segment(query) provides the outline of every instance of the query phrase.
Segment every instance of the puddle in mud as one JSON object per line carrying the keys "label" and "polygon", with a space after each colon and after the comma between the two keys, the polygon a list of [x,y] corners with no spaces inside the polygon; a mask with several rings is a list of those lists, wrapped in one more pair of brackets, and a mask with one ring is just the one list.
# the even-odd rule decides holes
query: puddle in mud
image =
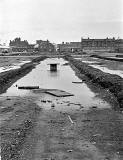
{"label": "puddle in mud", "polygon": [[[114,69],[110,69],[106,67],[104,66],[106,65],[100,65],[101,62],[95,61],[82,60],[81,58],[77,60],[80,60],[85,63],[89,64],[89,66],[93,66],[91,67],[96,68],[106,73],[114,74],[119,76],[123,78],[123,71],[121,70],[116,69],[112,70]],[[105,61],[106,61],[106,60],[105,59]]]}
{"label": "puddle in mud", "polygon": [[[36,96],[38,97],[37,104],[46,109],[51,109],[51,105],[55,104],[55,109],[58,110],[79,109],[85,107],[83,108],[88,108],[94,106],[96,106],[100,108],[104,108],[111,107],[107,102],[99,98],[95,93],[90,90],[86,84],[87,83],[73,83],[71,82],[82,81],[75,74],[75,73],[71,68],[69,65],[63,65],[68,61],[66,61],[61,58],[60,59],[56,58],[50,58],[43,61],[33,69],[30,73],[19,80],[15,83],[8,89],[6,93],[2,94],[2,96],[27,96],[31,95]],[[63,90],[72,94],[74,94],[74,96],[58,98],[54,96],[44,93],[36,94],[32,91],[28,90],[19,90],[16,86],[16,85],[21,86],[39,86],[40,88],[51,89],[58,89]],[[50,69],[49,63],[53,63],[54,62],[59,63],[57,72],[51,72]]]}
{"label": "puddle in mud", "polygon": [[96,61],[92,61],[82,60],[82,58],[74,58],[88,64],[91,64],[100,63]]}
{"label": "puddle in mud", "polygon": [[123,58],[121,57],[114,57],[116,56],[112,57],[114,56],[109,56],[109,58],[113,58],[123,60]]}
{"label": "puddle in mud", "polygon": [[107,68],[107,67],[95,65],[89,65],[100,70],[106,73],[114,74],[119,76],[123,78],[123,71],[119,70],[112,70]]}
{"label": "puddle in mud", "polygon": [[20,68],[23,64],[31,62],[29,61],[20,61],[22,62],[12,64],[12,65],[7,66],[3,67],[0,67],[0,73],[7,71],[16,69]]}

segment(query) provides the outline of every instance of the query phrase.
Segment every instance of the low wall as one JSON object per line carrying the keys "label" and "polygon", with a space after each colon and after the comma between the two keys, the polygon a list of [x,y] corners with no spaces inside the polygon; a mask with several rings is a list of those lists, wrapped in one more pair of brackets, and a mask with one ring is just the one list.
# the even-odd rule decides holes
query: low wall
{"label": "low wall", "polygon": [[119,104],[122,109],[123,107],[123,80],[120,76],[116,75],[108,74],[110,73],[105,73],[101,71],[98,69],[92,67],[84,63],[79,60],[77,60],[68,55],[64,57],[66,58],[65,59],[72,63],[81,73],[86,75],[89,79],[91,79],[93,83],[97,83],[98,84],[102,87],[108,90],[112,93],[113,93],[115,97],[116,97]]}

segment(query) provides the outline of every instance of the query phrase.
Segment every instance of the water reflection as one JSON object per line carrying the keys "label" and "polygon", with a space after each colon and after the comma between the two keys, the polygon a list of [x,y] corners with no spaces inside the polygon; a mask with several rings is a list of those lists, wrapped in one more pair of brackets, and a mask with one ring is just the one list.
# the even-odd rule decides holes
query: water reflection
{"label": "water reflection", "polygon": [[60,76],[60,71],[58,69],[56,72],[48,70],[47,72],[50,79],[51,78],[56,78]]}

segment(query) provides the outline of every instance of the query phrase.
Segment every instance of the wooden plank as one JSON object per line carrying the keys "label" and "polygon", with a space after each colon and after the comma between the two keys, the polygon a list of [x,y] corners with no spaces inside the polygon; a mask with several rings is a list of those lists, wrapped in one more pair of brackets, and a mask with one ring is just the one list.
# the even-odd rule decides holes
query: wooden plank
{"label": "wooden plank", "polygon": [[74,124],[73,120],[71,118],[69,114],[68,117],[71,123]]}
{"label": "wooden plank", "polygon": [[84,83],[82,81],[78,82],[74,82],[74,81],[71,83]]}
{"label": "wooden plank", "polygon": [[19,86],[18,89],[39,89],[39,86]]}

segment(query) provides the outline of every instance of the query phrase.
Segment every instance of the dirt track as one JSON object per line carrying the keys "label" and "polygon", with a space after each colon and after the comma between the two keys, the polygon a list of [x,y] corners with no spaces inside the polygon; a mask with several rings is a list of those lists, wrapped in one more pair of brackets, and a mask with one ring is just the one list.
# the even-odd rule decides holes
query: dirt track
{"label": "dirt track", "polygon": [[[2,106],[6,108],[0,113],[4,113],[5,122],[1,125],[2,155],[3,160],[17,159],[24,160],[62,160],[66,159],[71,160],[76,160],[80,159],[89,160],[123,160],[123,142],[122,144],[123,136],[122,134],[123,130],[123,118],[122,113],[114,111],[110,109],[102,109],[104,110],[96,109],[84,110],[84,108],[73,112],[59,112],[54,109],[46,110],[39,108],[35,103],[36,98],[32,97],[22,97],[24,98],[16,97],[9,97],[3,98],[1,97],[0,101]],[[68,114],[74,123],[72,124],[68,116]],[[11,106],[11,111],[6,109]],[[8,113],[8,119],[5,118]]]}

